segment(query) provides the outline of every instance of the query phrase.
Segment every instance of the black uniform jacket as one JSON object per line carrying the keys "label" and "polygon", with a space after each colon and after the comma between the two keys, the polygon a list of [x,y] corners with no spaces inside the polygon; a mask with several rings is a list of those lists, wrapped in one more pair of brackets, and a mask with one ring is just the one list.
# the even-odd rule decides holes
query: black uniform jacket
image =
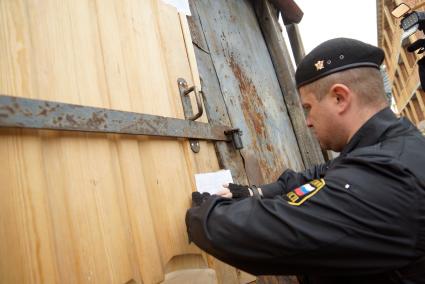
{"label": "black uniform jacket", "polygon": [[246,198],[238,201],[216,196],[211,197],[200,206],[189,209],[186,215],[186,223],[190,240],[210,254],[238,268],[256,275],[272,275],[298,274],[332,276],[344,276],[348,279],[363,279],[355,283],[379,283],[387,273],[406,266],[424,255],[425,247],[425,139],[407,119],[397,119],[390,109],[386,108],[376,114],[363,125],[342,151],[339,157],[327,163],[299,173],[287,169],[274,184],[262,185],[264,199]]}

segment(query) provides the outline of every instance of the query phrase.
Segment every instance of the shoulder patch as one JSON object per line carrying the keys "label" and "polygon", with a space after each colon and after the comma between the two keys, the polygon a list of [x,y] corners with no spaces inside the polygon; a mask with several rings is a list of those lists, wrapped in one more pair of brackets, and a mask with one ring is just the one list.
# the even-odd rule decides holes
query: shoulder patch
{"label": "shoulder patch", "polygon": [[322,189],[325,185],[325,181],[322,179],[317,179],[309,182],[287,193],[286,196],[288,199],[288,203],[292,205],[299,206]]}

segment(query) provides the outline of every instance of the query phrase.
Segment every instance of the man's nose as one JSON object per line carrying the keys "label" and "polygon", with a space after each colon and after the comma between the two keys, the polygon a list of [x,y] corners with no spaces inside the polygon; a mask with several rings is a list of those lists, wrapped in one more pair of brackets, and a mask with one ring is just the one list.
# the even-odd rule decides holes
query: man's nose
{"label": "man's nose", "polygon": [[309,116],[308,117],[307,115],[306,120],[307,127],[312,128],[313,126],[312,122]]}

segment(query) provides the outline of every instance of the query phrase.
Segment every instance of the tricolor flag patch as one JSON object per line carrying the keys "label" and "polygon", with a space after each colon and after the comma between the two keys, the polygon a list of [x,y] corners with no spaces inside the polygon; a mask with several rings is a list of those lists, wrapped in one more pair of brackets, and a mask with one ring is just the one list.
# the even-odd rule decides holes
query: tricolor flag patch
{"label": "tricolor flag patch", "polygon": [[288,199],[288,203],[292,205],[298,206],[300,205],[315,194],[321,189],[325,186],[325,181],[322,179],[316,179],[318,180],[313,180],[308,183],[301,186],[287,193],[286,196]]}

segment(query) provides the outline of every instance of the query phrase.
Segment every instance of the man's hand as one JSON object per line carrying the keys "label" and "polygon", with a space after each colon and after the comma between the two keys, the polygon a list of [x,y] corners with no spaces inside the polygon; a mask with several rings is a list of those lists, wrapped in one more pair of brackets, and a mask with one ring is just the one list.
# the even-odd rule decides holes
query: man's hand
{"label": "man's hand", "polygon": [[218,195],[223,197],[230,198],[239,199],[252,196],[252,194],[250,191],[248,186],[230,183],[228,184],[224,184],[222,188],[217,194]]}

